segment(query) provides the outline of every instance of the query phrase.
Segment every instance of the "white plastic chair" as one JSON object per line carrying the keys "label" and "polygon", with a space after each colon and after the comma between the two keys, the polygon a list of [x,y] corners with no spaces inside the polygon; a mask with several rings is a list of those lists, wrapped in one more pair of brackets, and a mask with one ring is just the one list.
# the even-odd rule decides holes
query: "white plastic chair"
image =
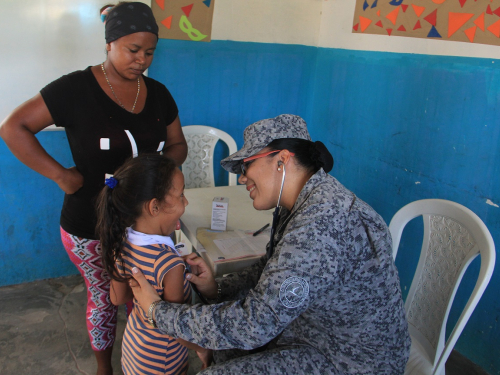
{"label": "white plastic chair", "polygon": [[[490,280],[495,264],[495,246],[489,230],[477,215],[467,208],[451,201],[436,199],[426,199],[413,202],[400,209],[391,220],[389,227],[393,242],[393,256],[396,257],[403,229],[408,222],[418,216],[422,216],[424,223],[424,234],[422,248],[417,268],[405,303],[405,307],[412,343],[410,357],[404,374],[445,374],[445,363]],[[479,253],[481,257],[480,272],[474,289],[453,330],[445,343],[445,334],[448,317],[457,289],[468,266]]]}
{"label": "white plastic chair", "polygon": [[[215,187],[214,172],[214,161],[213,161],[215,146],[219,140],[225,142],[229,150],[229,154],[237,152],[237,145],[233,138],[227,133],[219,129],[201,125],[192,125],[182,127],[183,132],[187,142],[188,148],[188,154],[186,160],[181,167],[184,175],[186,188]],[[192,245],[187,237],[183,234],[181,230],[175,230],[176,243],[182,242],[185,243],[187,252],[192,252]],[[235,174],[229,173],[228,182],[228,186],[237,186],[237,177]]]}
{"label": "white plastic chair", "polygon": [[[225,141],[229,149],[229,154],[236,152],[237,148],[235,141],[229,134],[221,130],[207,126],[199,125],[191,125],[182,127],[188,146],[188,155],[186,160],[182,166],[182,170],[184,175],[186,188],[215,187],[214,176],[214,163],[213,159],[215,146],[219,140]],[[236,175],[229,172],[229,186],[236,186]]]}

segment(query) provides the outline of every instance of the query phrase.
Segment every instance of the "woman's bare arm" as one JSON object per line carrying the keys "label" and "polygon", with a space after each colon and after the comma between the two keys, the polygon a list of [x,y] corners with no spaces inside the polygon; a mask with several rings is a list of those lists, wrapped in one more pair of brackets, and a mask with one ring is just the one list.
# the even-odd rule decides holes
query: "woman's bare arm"
{"label": "woman's bare arm", "polygon": [[180,166],[185,160],[187,156],[187,143],[183,134],[179,117],[177,117],[171,124],[167,126],[167,139],[166,144],[164,148],[164,155],[165,155],[171,158],[176,162],[177,166]]}
{"label": "woman's bare arm", "polygon": [[0,135],[3,139],[13,154],[23,163],[32,169],[57,183],[60,188],[66,193],[71,194],[77,191],[83,184],[83,177],[74,167],[66,169],[49,155],[34,135],[54,122],[51,115],[41,95],[39,93],[15,109],[0,125]]}

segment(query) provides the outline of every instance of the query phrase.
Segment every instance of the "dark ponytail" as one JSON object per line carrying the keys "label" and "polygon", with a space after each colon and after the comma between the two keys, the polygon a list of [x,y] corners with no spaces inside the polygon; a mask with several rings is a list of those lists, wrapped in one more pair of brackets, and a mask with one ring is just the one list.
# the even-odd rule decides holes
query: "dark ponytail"
{"label": "dark ponytail", "polygon": [[128,160],[112,175],[117,184],[110,184],[104,187],[97,198],[97,220],[96,233],[101,243],[103,267],[114,280],[125,281],[116,273],[115,263],[122,260],[121,255],[121,250],[126,237],[126,228],[134,224],[136,220],[142,213],[144,205],[155,198],[160,202],[164,201],[165,197],[171,189],[174,172],[176,168],[175,162],[171,159],[157,154],[145,154]]}
{"label": "dark ponytail", "polygon": [[333,167],[334,161],[331,154],[323,143],[319,141],[314,142],[297,138],[284,138],[280,139],[277,139],[271,142],[267,147],[271,150],[281,150],[286,149],[294,153],[296,159],[300,165],[309,171],[315,173],[321,168],[327,173],[331,171]]}

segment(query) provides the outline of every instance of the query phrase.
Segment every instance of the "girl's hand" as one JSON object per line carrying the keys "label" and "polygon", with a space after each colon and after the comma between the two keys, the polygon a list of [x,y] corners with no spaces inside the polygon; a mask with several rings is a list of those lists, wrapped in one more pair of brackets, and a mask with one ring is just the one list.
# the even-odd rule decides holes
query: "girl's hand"
{"label": "girl's hand", "polygon": [[161,298],[153,287],[147,280],[141,271],[136,267],[132,267],[132,274],[135,279],[130,279],[129,284],[135,297],[139,303],[143,310],[147,312],[152,303],[158,300],[161,300]]}
{"label": "girl's hand", "polygon": [[199,291],[205,296],[210,299],[217,298],[217,283],[216,283],[210,267],[206,264],[204,260],[195,253],[192,253],[183,257],[186,262],[192,267],[192,273],[186,273],[186,278],[191,282],[196,285]]}
{"label": "girl's hand", "polygon": [[67,194],[73,194],[80,189],[83,185],[84,179],[80,172],[79,172],[74,165],[73,167],[66,169],[64,174],[60,179],[55,181],[61,189]]}
{"label": "girl's hand", "polygon": [[212,362],[213,358],[213,351],[208,349],[204,349],[206,350],[196,352],[198,356],[202,363],[202,366],[200,370],[203,370],[210,366]]}

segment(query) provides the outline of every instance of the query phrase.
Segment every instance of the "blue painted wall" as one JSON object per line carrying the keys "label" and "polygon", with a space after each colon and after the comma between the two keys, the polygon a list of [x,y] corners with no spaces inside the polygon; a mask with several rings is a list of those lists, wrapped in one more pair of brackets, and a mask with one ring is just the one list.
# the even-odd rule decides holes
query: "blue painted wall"
{"label": "blue painted wall", "polygon": [[[294,113],[306,118],[313,138],[322,140],[334,155],[335,165],[332,174],[378,211],[388,223],[398,209],[410,201],[432,197],[452,200],[467,206],[479,215],[489,228],[496,243],[500,245],[500,208],[485,203],[487,199],[500,204],[499,174],[500,162],[497,148],[500,138],[497,116],[500,99],[500,74],[497,60],[325,49],[305,46],[214,41],[207,43],[160,40],[149,74],[167,85],[178,104],[183,125],[202,124],[218,127],[232,135],[241,147],[243,129],[252,122],[283,113]],[[16,161],[2,143],[0,147],[0,205],[3,209],[0,239],[0,285],[15,283],[77,272],[67,259],[58,238],[58,215],[62,195],[55,184],[38,176]],[[500,304],[497,291],[500,285],[500,275],[495,271],[492,281],[455,348],[491,373],[500,373],[498,350],[500,346]],[[415,258],[401,254],[417,250],[419,223],[412,223],[402,242],[402,252],[397,260],[403,288],[407,292],[415,263]],[[71,161],[61,133],[45,133],[41,137],[51,152],[61,152],[58,159],[69,165]],[[457,307],[465,304],[479,265],[474,262],[457,297]],[[450,317],[456,320],[457,310],[455,306]],[[31,181],[25,186],[22,181],[28,176]]]}
{"label": "blue painted wall", "polygon": [[[31,170],[16,159],[10,152],[3,141],[0,141],[0,286],[27,282],[35,280],[69,275],[78,273],[77,269],[70,261],[60,241],[59,226],[59,216],[64,194],[55,183]],[[37,137],[42,145],[54,158],[67,167],[73,165],[66,135],[64,131],[40,132]]]}
{"label": "blue painted wall", "polygon": [[[496,119],[500,102],[500,73],[497,68],[500,61],[481,59],[327,49],[303,46],[213,41],[209,44],[161,40],[150,75],[168,85],[179,105],[183,124],[207,124],[221,128],[231,134],[241,147],[243,129],[254,121],[288,112],[299,114],[307,120],[313,138],[322,140],[334,155],[335,165],[332,174],[378,211],[388,223],[399,208],[415,199],[438,198],[453,200],[470,208],[484,220],[496,242],[500,244],[500,208],[486,204],[487,199],[500,204],[499,175],[500,161],[497,148],[500,138],[500,128]],[[496,291],[500,283],[500,275],[495,273],[490,285],[455,348],[491,373],[500,373],[500,359],[497,354],[500,346],[500,304]],[[421,223],[410,224],[403,238],[397,263],[405,296],[418,258],[406,254],[419,252]],[[466,303],[478,271],[479,262],[475,261],[466,274],[450,316],[451,323],[457,320],[460,307]]]}

